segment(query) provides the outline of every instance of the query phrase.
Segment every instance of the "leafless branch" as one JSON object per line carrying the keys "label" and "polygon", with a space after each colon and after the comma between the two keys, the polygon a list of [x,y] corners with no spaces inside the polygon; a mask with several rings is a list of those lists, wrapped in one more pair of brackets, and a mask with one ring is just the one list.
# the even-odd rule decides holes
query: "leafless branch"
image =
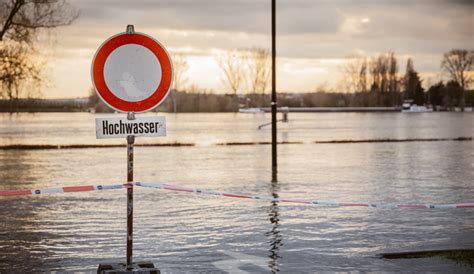
{"label": "leafless branch", "polygon": [[222,80],[224,84],[228,86],[235,96],[240,89],[244,79],[243,70],[242,57],[240,52],[236,50],[228,51],[225,55],[219,56],[218,63],[224,74],[224,78]]}
{"label": "leafless branch", "polygon": [[75,9],[64,0],[0,0],[0,56],[1,60],[0,65],[0,97],[5,97],[11,99],[18,98],[22,86],[28,83],[37,83],[33,86],[39,86],[38,84],[41,80],[40,73],[41,65],[35,61],[34,50],[34,44],[41,29],[48,29],[71,24],[79,15],[78,11]]}
{"label": "leafless branch", "polygon": [[264,93],[269,83],[270,77],[270,55],[269,50],[262,48],[252,48],[245,52],[247,53],[245,58],[247,69],[247,78],[249,85],[250,91],[253,93],[258,93],[256,92]]}

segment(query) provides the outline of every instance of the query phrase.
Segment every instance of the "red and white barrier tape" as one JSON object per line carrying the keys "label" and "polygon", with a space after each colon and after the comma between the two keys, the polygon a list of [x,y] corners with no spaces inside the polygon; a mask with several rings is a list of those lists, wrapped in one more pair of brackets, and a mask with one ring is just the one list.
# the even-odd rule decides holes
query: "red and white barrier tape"
{"label": "red and white barrier tape", "polygon": [[137,182],[133,185],[144,187],[167,190],[169,191],[190,192],[200,194],[219,196],[244,199],[251,199],[261,201],[270,201],[288,203],[295,203],[319,206],[336,207],[367,207],[372,208],[393,209],[397,208],[410,209],[439,209],[462,208],[474,208],[474,202],[451,204],[390,204],[359,202],[346,202],[326,201],[307,199],[297,199],[275,198],[266,196],[239,194],[240,193],[221,192],[191,187],[156,183],[151,183]]}
{"label": "red and white barrier tape", "polygon": [[95,191],[110,190],[117,189],[128,188],[134,185],[142,187],[159,189],[178,192],[184,192],[208,195],[244,199],[250,199],[260,201],[269,201],[287,203],[294,203],[318,206],[335,207],[362,207],[388,209],[402,208],[403,209],[439,209],[462,208],[474,208],[474,202],[450,204],[403,204],[379,203],[357,202],[347,202],[327,201],[308,199],[297,199],[275,198],[267,196],[254,195],[250,194],[243,194],[227,192],[222,192],[192,187],[155,183],[134,182],[136,183],[117,184],[111,185],[95,185],[73,186],[35,189],[15,190],[0,191],[0,197],[14,196],[33,195],[56,193],[76,192]]}
{"label": "red and white barrier tape", "polygon": [[95,185],[73,186],[60,187],[50,188],[28,189],[20,190],[12,190],[0,191],[0,197],[11,196],[37,195],[42,194],[59,193],[76,192],[97,191],[127,188],[131,186],[128,184],[116,184],[114,185]]}

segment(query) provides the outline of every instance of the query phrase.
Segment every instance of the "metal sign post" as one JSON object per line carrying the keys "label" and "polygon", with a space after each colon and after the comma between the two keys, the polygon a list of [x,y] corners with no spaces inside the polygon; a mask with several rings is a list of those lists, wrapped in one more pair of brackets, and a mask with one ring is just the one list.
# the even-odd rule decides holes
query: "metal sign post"
{"label": "metal sign post", "polygon": [[276,37],[276,1],[272,0],[271,11],[272,17],[271,15],[272,37],[272,86],[271,107],[272,117],[271,121],[272,127],[271,133],[272,131],[272,182],[277,182],[277,120],[276,116],[277,114],[277,105],[276,82]]}
{"label": "metal sign post", "polygon": [[160,273],[151,262],[133,262],[133,155],[135,137],[153,137],[166,136],[166,124],[165,117],[153,116],[148,116],[136,118],[135,113],[145,112],[154,108],[164,101],[170,91],[173,77],[173,69],[171,60],[165,48],[157,41],[145,34],[135,32],[133,25],[128,25],[125,33],[121,33],[111,37],[102,44],[97,51],[92,62],[91,75],[93,84],[99,98],[110,107],[118,111],[127,113],[127,118],[118,117],[96,118],[96,139],[115,138],[127,138],[127,226],[126,249],[126,264],[100,264],[97,273],[106,273],[110,270],[114,273],[133,273],[137,272],[144,273]]}
{"label": "metal sign post", "polygon": [[[127,189],[127,236],[126,241],[127,245],[126,254],[126,265],[127,269],[132,269],[133,243],[133,147],[136,136],[130,135],[127,138],[127,182],[129,185]],[[134,25],[128,25],[126,29],[126,34],[134,34]],[[127,120],[135,120],[135,116],[134,112],[127,112]]]}
{"label": "metal sign post", "polygon": [[[133,150],[134,146],[135,136],[129,135],[127,138],[127,181],[129,184],[127,191],[127,243],[126,260],[127,268],[132,268],[133,244]],[[135,115],[132,111],[127,114],[127,120],[135,120]]]}

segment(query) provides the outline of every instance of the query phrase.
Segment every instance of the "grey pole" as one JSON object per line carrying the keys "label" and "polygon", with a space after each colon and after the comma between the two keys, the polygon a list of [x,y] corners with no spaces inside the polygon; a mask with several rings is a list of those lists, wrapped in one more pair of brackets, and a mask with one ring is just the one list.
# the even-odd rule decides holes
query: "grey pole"
{"label": "grey pole", "polygon": [[272,29],[272,91],[271,102],[272,120],[271,118],[272,126],[272,181],[275,182],[277,181],[277,116],[276,118],[277,112],[277,106],[276,83],[276,62],[275,64],[276,56],[276,0],[272,0],[272,5],[271,9],[272,17],[271,21]]}
{"label": "grey pole", "polygon": [[[133,241],[133,185],[129,185],[127,189],[127,241],[126,262],[127,268],[132,268]],[[131,135],[127,137],[127,180],[128,184],[133,183],[133,157],[134,155],[133,150],[134,146],[135,136]],[[134,120],[135,116],[133,112],[127,114],[127,120]]]}
{"label": "grey pole", "polygon": [[[126,241],[127,243],[126,258],[126,263],[127,269],[132,269],[133,243],[133,184],[128,186],[127,191],[127,237]],[[127,183],[133,183],[133,150],[134,146],[135,136],[131,135],[127,137]],[[126,29],[127,34],[134,34],[134,25],[128,25]],[[127,120],[135,120],[135,115],[132,111],[127,114]]]}

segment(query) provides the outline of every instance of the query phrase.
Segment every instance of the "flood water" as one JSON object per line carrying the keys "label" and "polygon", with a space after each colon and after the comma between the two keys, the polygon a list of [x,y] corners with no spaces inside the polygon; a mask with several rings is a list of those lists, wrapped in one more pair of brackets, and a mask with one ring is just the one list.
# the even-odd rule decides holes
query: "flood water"
{"label": "flood water", "polygon": [[[271,183],[271,147],[267,145],[218,145],[225,143],[270,141],[270,127],[257,131],[257,126],[270,120],[270,114],[165,114],[167,121],[167,138],[138,138],[136,143],[189,143],[195,146],[135,147],[135,181],[160,182],[233,192],[351,202],[363,201],[383,203],[451,203],[474,201],[474,141],[318,144],[314,141],[342,140],[454,138],[474,136],[474,113],[435,113],[415,114],[393,113],[331,113],[291,114],[289,123],[279,123],[279,141],[297,142],[278,146],[278,183]],[[474,209],[416,209],[331,208],[255,201],[169,192],[135,187],[134,261],[152,261],[165,273],[188,272],[247,273],[264,272],[303,273],[319,271],[472,272],[472,268],[443,259],[385,260],[377,257],[379,253],[441,249],[474,248]],[[69,271],[95,271],[99,263],[125,262],[126,206],[126,190],[52,194],[18,197],[0,197],[1,219],[0,226],[0,272]],[[125,147],[70,149],[3,149],[9,145],[126,144],[124,139],[95,140],[95,118],[109,115],[80,113],[46,113],[42,114],[0,114],[0,178],[0,190],[95,184],[112,184],[126,182],[126,151]]]}

